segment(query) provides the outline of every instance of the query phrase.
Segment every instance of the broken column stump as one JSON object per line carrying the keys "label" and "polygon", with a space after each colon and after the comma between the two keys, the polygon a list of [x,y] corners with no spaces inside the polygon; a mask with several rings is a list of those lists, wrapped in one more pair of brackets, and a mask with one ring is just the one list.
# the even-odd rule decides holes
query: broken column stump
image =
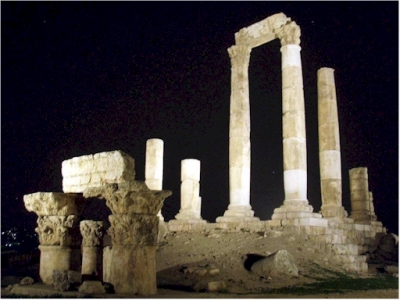
{"label": "broken column stump", "polygon": [[143,295],[147,295],[156,294],[157,290],[156,277],[156,259],[157,239],[159,218],[157,214],[160,210],[163,204],[164,199],[172,194],[172,192],[163,190],[159,191],[151,190],[147,187],[145,183],[138,181],[115,184],[111,184],[95,188],[89,188],[84,191],[84,197],[98,197],[106,199],[106,203],[113,214],[108,217],[111,225],[108,231],[112,239],[111,260],[108,266],[110,273],[106,276],[114,287],[115,293],[129,293]]}

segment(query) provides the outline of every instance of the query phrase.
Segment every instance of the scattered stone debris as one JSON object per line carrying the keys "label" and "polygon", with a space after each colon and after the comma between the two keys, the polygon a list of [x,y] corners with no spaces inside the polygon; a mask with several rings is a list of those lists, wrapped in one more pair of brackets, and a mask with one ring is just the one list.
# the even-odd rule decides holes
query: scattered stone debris
{"label": "scattered stone debris", "polygon": [[206,291],[207,292],[218,292],[222,291],[226,289],[226,285],[224,281],[201,281],[197,283],[196,283],[194,287],[193,288],[195,291],[200,292]]}

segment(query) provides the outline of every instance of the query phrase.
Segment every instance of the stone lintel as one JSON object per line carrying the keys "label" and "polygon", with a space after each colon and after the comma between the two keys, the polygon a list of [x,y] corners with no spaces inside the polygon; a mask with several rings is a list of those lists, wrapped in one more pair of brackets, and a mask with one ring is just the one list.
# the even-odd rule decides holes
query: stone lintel
{"label": "stone lintel", "polygon": [[117,183],[132,181],[135,179],[135,163],[134,159],[122,151],[117,150],[115,151],[98,153],[93,155],[88,155],[77,157],[63,161],[61,170],[63,178],[62,184],[64,193],[82,193],[86,188],[102,186],[106,184]]}
{"label": "stone lintel", "polygon": [[292,20],[282,13],[278,13],[271,16],[259,22],[253,24],[247,27],[243,28],[239,31],[235,33],[235,40],[236,44],[242,44],[247,45],[253,48],[269,42],[269,41],[273,40],[278,37],[274,30],[286,24]]}

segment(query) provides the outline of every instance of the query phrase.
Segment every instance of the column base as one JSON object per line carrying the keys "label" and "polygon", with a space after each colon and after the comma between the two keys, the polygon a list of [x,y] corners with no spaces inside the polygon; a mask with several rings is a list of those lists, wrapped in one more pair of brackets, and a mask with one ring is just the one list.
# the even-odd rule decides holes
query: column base
{"label": "column base", "polygon": [[274,212],[271,218],[273,220],[298,219],[299,218],[321,218],[322,216],[317,213],[313,213],[313,206],[309,205],[307,199],[297,199],[295,200],[285,200],[283,204],[278,208],[274,209]]}
{"label": "column base", "polygon": [[362,221],[377,221],[377,219],[376,215],[371,215],[367,213],[369,212],[361,211],[352,211],[350,218],[352,218],[355,222]]}
{"label": "column base", "polygon": [[[176,216],[175,214],[175,219],[181,221],[195,221],[197,220],[202,221],[202,219],[200,215],[199,217],[199,212],[187,211],[180,211]],[[172,219],[171,221],[173,221]]]}
{"label": "column base", "polygon": [[260,221],[259,217],[254,217],[254,211],[252,210],[250,205],[246,206],[235,206],[229,205],[227,210],[225,211],[224,216],[218,217],[216,220],[217,223],[241,222],[247,222]]}
{"label": "column base", "polygon": [[343,206],[335,206],[323,205],[321,206],[321,210],[320,212],[324,218],[346,218],[348,215],[347,211],[345,210]]}

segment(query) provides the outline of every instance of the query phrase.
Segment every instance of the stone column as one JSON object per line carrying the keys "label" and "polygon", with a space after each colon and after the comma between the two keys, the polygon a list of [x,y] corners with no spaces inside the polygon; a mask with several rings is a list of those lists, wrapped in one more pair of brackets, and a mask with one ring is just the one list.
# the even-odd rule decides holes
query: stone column
{"label": "stone column", "polygon": [[371,203],[368,185],[368,172],[367,168],[363,167],[355,168],[349,170],[351,200],[351,207],[352,209],[350,217],[356,221],[371,221],[371,212],[370,203]]}
{"label": "stone column", "polygon": [[[146,145],[146,152],[145,175],[145,182],[147,186],[148,186],[150,190],[162,190],[163,172],[163,157],[164,145],[163,140],[154,138],[147,140]],[[160,211],[158,215],[161,221],[165,221]]]}
{"label": "stone column", "polygon": [[231,59],[231,88],[230,111],[229,155],[229,177],[230,203],[223,217],[218,217],[216,222],[232,222],[255,221],[260,219],[253,217],[255,212],[251,209],[250,202],[250,113],[249,94],[248,69],[251,47],[243,45],[235,45],[227,49]]}
{"label": "stone column", "polygon": [[77,228],[78,222],[78,217],[82,211],[83,203],[83,198],[79,195],[75,194],[49,193],[40,192],[31,194],[24,195],[24,203],[27,210],[34,212],[39,216],[37,221],[38,227],[34,230],[38,233],[40,245],[39,248],[41,252],[40,259],[40,267],[39,274],[42,281],[46,284],[53,284],[52,274],[54,269],[67,270],[72,269],[73,261],[71,245],[77,242],[73,240],[73,231]]}
{"label": "stone column", "polygon": [[321,197],[322,201],[321,212],[325,218],[335,217],[343,218],[347,217],[347,213],[342,205],[342,188],[341,165],[340,139],[339,134],[339,126],[336,93],[334,75],[334,69],[328,68],[322,68],[317,71],[318,87],[318,121],[319,143],[320,176],[321,178]]}
{"label": "stone column", "polygon": [[102,276],[103,272],[102,267],[102,246],[103,226],[103,222],[99,221],[94,221],[89,220],[85,221],[80,221],[80,231],[82,235],[83,239],[82,248],[82,272],[81,272],[83,276],[87,275],[91,280],[96,279],[102,281]]}
{"label": "stone column", "polygon": [[[189,222],[207,222],[201,219],[201,197],[199,196],[200,186],[200,161],[196,159],[186,159],[181,161],[181,207],[179,213],[175,217],[178,221]],[[172,222],[172,224],[176,224],[180,222]]]}
{"label": "stone column", "polygon": [[147,295],[156,294],[157,290],[156,277],[156,256],[158,227],[159,219],[157,215],[163,204],[164,199],[173,193],[169,191],[160,191],[150,190],[145,183],[138,181],[133,181],[124,183],[112,184],[96,188],[87,188],[84,192],[84,197],[88,198],[93,197],[106,198],[106,203],[113,214],[108,217],[112,227],[108,230],[112,240],[111,257],[107,265],[108,270],[107,279],[114,287],[116,293],[126,293],[142,295]]}
{"label": "stone column", "polygon": [[275,32],[281,41],[282,65],[282,109],[283,147],[284,181],[284,187],[285,199],[283,205],[279,208],[275,209],[272,219],[279,219],[312,217],[313,206],[308,205],[307,194],[307,165],[306,144],[305,121],[304,96],[301,58],[300,53],[301,49],[300,45],[300,27],[293,21],[276,29]]}

